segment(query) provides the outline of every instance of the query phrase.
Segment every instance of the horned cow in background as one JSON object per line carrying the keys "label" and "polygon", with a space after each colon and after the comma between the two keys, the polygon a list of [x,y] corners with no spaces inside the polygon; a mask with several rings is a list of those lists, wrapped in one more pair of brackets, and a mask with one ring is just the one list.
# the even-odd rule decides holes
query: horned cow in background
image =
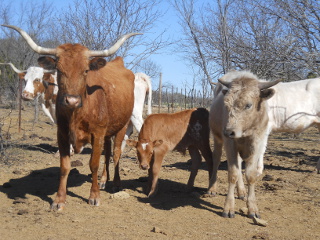
{"label": "horned cow in background", "polygon": [[15,67],[12,63],[0,63],[2,65],[10,65],[14,71],[18,74],[20,79],[24,79],[26,84],[22,92],[22,99],[26,101],[34,100],[38,96],[40,99],[42,109],[46,115],[50,118],[50,119],[54,124],[56,121],[55,107],[56,105],[56,98],[58,90],[57,81],[56,79],[57,75],[55,70],[46,70],[41,67],[36,67],[34,66],[30,67],[26,70],[20,70]]}
{"label": "horned cow in background", "polygon": [[[124,63],[122,58],[118,57],[108,63],[101,58],[101,63],[97,69],[90,68],[90,57],[104,57],[114,54],[128,38],[138,33],[133,33],[125,35],[118,40],[111,48],[105,50],[97,51],[90,50],[83,45],[66,43],[55,48],[45,48],[37,45],[27,33],[16,26],[2,25],[17,30],[34,51],[43,55],[51,55],[56,57],[55,65],[58,72],[57,79],[59,90],[57,96],[56,115],[57,119],[58,131],[57,135],[60,154],[60,182],[57,194],[51,208],[57,210],[61,210],[65,207],[68,176],[71,168],[70,163],[70,142],[74,147],[75,153],[79,153],[86,143],[91,143],[92,147],[92,151],[90,159],[90,169],[92,173],[92,184],[88,204],[97,206],[100,205],[100,192],[98,184],[98,175],[99,161],[103,145],[106,149],[106,159],[109,159],[110,138],[118,133],[125,134],[125,127],[129,120],[132,113],[134,100],[134,74],[129,70],[124,67]],[[118,163],[116,159],[114,165],[119,168]]]}

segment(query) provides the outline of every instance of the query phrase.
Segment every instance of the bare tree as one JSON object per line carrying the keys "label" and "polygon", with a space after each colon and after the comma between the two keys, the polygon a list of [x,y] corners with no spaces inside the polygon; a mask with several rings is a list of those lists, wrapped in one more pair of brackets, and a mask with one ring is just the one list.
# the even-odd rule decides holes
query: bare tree
{"label": "bare tree", "polygon": [[[13,8],[12,2],[2,1],[0,7],[0,19],[1,23],[6,24],[15,25],[26,29],[35,40],[40,43],[47,38],[47,33],[43,27],[47,25],[51,18],[53,13],[51,4],[44,1],[41,2],[37,1],[22,1],[18,7]],[[20,69],[24,69],[36,63],[37,54],[33,52],[23,38],[21,38],[20,35],[13,31],[4,28],[1,29],[0,48],[0,62],[11,62]],[[0,79],[1,92],[5,92],[9,91],[12,93],[8,96],[16,97],[19,83],[17,75],[12,70],[10,67],[1,67],[1,69],[4,73]]]}
{"label": "bare tree", "polygon": [[[56,20],[55,34],[55,38],[63,42],[78,42],[86,46],[91,49],[104,49],[110,46],[122,35],[132,32],[139,32],[144,34],[127,40],[116,54],[125,58],[127,63],[126,66],[132,69],[140,64],[144,60],[161,49],[169,44],[163,37],[164,32],[154,32],[157,22],[163,14],[158,8],[159,0],[102,0],[98,1],[92,0],[74,0],[73,4],[69,6],[67,11],[63,11]],[[56,31],[56,29],[61,29],[61,31]],[[151,38],[149,33],[153,33]]]}
{"label": "bare tree", "polygon": [[172,4],[176,10],[180,18],[180,25],[184,31],[185,39],[179,43],[179,48],[183,49],[183,51],[187,56],[192,63],[197,65],[204,73],[208,82],[211,83],[212,81],[211,75],[209,71],[208,62],[208,58],[205,56],[202,43],[200,39],[201,38],[199,25],[197,26],[195,18],[195,4],[194,0],[187,0],[189,1],[181,0],[173,0]]}

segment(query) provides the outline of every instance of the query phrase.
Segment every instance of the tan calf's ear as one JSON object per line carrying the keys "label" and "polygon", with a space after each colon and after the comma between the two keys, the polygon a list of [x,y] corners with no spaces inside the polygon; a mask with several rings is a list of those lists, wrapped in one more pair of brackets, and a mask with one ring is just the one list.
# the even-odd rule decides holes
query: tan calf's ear
{"label": "tan calf's ear", "polygon": [[137,143],[139,142],[136,141],[131,139],[127,139],[126,142],[128,146],[135,147],[136,148],[137,147]]}
{"label": "tan calf's ear", "polygon": [[160,146],[163,142],[163,140],[157,140],[153,141],[154,148],[155,147]]}

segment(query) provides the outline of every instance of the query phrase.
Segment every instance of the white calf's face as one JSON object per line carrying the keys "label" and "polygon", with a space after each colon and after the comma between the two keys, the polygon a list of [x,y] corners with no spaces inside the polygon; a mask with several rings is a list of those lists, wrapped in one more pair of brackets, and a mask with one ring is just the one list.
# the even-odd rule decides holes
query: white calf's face
{"label": "white calf's face", "polygon": [[231,138],[239,138],[248,136],[253,134],[254,130],[260,123],[257,119],[261,118],[262,113],[260,112],[265,110],[258,106],[261,104],[261,100],[259,96],[259,90],[256,83],[250,79],[242,79],[239,81],[234,81],[233,87],[229,89],[224,98],[224,102],[226,109],[224,135]]}
{"label": "white calf's face", "polygon": [[28,68],[27,72],[24,78],[26,82],[26,85],[22,93],[22,98],[25,100],[32,100],[37,96],[44,92],[43,79],[44,73],[44,69],[39,67],[32,67]]}

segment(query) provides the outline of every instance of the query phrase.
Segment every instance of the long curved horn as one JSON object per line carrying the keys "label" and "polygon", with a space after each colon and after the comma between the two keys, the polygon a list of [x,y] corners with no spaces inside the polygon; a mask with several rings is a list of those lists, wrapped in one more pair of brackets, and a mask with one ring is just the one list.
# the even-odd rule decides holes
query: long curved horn
{"label": "long curved horn", "polygon": [[259,89],[262,90],[269,88],[277,84],[282,81],[280,78],[279,80],[268,82],[259,82],[258,85]]}
{"label": "long curved horn", "polygon": [[0,65],[10,65],[13,70],[17,73],[24,73],[28,71],[26,70],[21,70],[17,69],[11,62],[9,63],[0,63]]}
{"label": "long curved horn", "polygon": [[220,83],[225,86],[225,87],[230,88],[231,84],[231,82],[228,82],[224,81],[220,78],[219,80],[218,78],[219,83]]}
{"label": "long curved horn", "polygon": [[51,73],[52,74],[56,72],[56,70],[47,70],[45,68],[43,72],[46,73]]}
{"label": "long curved horn", "polygon": [[9,25],[2,25],[2,26],[14,29],[15,30],[20,33],[20,34],[27,42],[32,49],[36,52],[40,54],[47,55],[56,55],[56,49],[52,48],[45,48],[40,46],[36,44],[28,34],[23,30],[15,26]]}
{"label": "long curved horn", "polygon": [[106,57],[111,55],[115,53],[122,45],[127,39],[135,35],[142,35],[142,33],[128,33],[130,34],[123,35],[113,46],[108,49],[99,51],[90,50],[89,53],[89,57]]}

